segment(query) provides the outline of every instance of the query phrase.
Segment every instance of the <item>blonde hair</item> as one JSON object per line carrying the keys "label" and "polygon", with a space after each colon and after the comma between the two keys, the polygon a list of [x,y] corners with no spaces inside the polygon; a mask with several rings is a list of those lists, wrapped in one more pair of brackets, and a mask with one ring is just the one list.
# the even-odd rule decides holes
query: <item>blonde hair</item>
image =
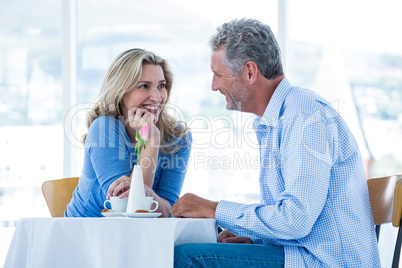
{"label": "blonde hair", "polygon": [[[142,49],[135,48],[125,51],[118,55],[109,68],[105,76],[97,101],[93,106],[87,116],[87,127],[89,128],[93,121],[100,116],[109,116],[117,118],[123,117],[123,109],[122,100],[125,93],[130,92],[133,87],[137,84],[142,74],[142,70],[143,64],[152,64],[161,66],[163,71],[166,82],[167,97],[159,116],[156,126],[160,130],[161,140],[160,148],[163,153],[171,154],[178,151],[182,146],[177,145],[177,137],[183,137],[188,147],[188,141],[185,136],[189,131],[186,123],[178,121],[166,112],[165,105],[169,102],[173,81],[173,75],[166,61],[153,53]],[[82,137],[85,144],[87,134]]]}

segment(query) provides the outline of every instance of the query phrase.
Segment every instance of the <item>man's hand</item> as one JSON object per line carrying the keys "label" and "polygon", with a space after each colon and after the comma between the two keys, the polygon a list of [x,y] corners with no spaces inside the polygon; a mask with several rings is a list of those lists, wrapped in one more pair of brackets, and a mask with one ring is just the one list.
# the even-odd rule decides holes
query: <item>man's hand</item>
{"label": "man's hand", "polygon": [[252,240],[249,238],[244,237],[240,237],[226,230],[225,230],[220,233],[218,238],[217,241],[219,243],[234,243],[249,244],[253,244]]}
{"label": "man's hand", "polygon": [[215,213],[218,202],[215,202],[202,198],[190,193],[187,193],[177,200],[177,202],[173,205],[171,209],[171,213],[173,217],[194,218],[215,218]]}

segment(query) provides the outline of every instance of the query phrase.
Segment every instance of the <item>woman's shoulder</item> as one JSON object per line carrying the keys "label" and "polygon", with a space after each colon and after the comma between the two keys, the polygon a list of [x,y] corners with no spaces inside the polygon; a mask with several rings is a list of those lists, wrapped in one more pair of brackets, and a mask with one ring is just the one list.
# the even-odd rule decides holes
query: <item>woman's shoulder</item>
{"label": "woman's shoulder", "polygon": [[87,139],[98,138],[100,133],[105,133],[103,134],[107,136],[113,133],[118,133],[124,131],[125,131],[125,129],[123,125],[119,119],[114,117],[108,116],[101,116],[97,118],[91,123],[91,124],[88,131]]}
{"label": "woman's shoulder", "polygon": [[192,141],[192,134],[189,129],[188,131],[178,137],[176,137],[177,141],[176,143],[183,146],[184,145],[189,145],[186,147],[191,147]]}
{"label": "woman's shoulder", "polygon": [[175,133],[178,135],[173,136],[169,136],[169,139],[165,140],[165,143],[161,144],[161,149],[160,153],[164,154],[165,155],[188,154],[190,153],[192,145],[192,136],[191,132],[187,129],[186,131],[180,131]]}
{"label": "woman's shoulder", "polygon": [[123,127],[123,125],[119,119],[114,117],[108,116],[100,116],[93,121],[90,126],[90,131],[92,127],[93,128],[95,129],[104,128],[108,128],[106,129],[115,128],[119,128]]}
{"label": "woman's shoulder", "polygon": [[185,123],[181,122],[174,127],[174,132],[176,135],[172,137],[171,138],[172,141],[174,141],[174,143],[180,145],[184,145],[188,143],[191,147],[192,138],[192,134],[190,130]]}

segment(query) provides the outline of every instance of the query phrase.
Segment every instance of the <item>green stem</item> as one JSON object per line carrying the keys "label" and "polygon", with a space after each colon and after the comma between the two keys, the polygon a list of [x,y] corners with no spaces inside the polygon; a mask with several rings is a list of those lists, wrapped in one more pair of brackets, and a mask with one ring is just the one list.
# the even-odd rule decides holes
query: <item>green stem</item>
{"label": "green stem", "polygon": [[140,151],[141,150],[137,150],[137,165],[139,165]]}

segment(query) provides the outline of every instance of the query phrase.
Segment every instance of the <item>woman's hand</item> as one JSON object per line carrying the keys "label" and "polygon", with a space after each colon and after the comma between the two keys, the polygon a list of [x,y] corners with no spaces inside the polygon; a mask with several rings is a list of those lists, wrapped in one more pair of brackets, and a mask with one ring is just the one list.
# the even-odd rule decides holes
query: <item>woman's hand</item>
{"label": "woman's hand", "polygon": [[136,107],[134,108],[129,110],[128,113],[128,122],[130,127],[134,130],[139,130],[144,126],[150,126],[149,139],[149,140],[153,140],[157,139],[159,145],[160,131],[156,127],[155,125],[156,117],[146,109]]}
{"label": "woman's hand", "polygon": [[[121,198],[127,197],[129,195],[129,191],[131,183],[131,178],[127,176],[122,176],[111,184],[108,190],[106,196],[108,200],[112,196],[118,196]],[[145,184],[144,183],[144,188],[145,196],[150,196],[154,197],[156,195],[153,190],[152,188]]]}
{"label": "woman's hand", "polygon": [[219,235],[217,241],[219,243],[234,243],[249,244],[253,244],[252,240],[249,238],[244,237],[240,237],[226,230],[223,230]]}
{"label": "woman's hand", "polygon": [[110,185],[106,195],[107,200],[108,198],[109,200],[111,196],[118,196],[121,198],[127,197],[129,192],[131,180],[131,178],[127,176],[123,176],[116,180]]}
{"label": "woman's hand", "polygon": [[154,197],[156,195],[153,190],[152,188],[145,184],[144,185],[145,196],[149,196],[150,198],[150,196]]}
{"label": "woman's hand", "polygon": [[154,115],[147,110],[143,108],[142,108],[135,107],[129,110],[128,111],[128,122],[131,128],[138,130],[142,127],[144,126],[148,126],[155,125],[155,121],[156,119]]}

